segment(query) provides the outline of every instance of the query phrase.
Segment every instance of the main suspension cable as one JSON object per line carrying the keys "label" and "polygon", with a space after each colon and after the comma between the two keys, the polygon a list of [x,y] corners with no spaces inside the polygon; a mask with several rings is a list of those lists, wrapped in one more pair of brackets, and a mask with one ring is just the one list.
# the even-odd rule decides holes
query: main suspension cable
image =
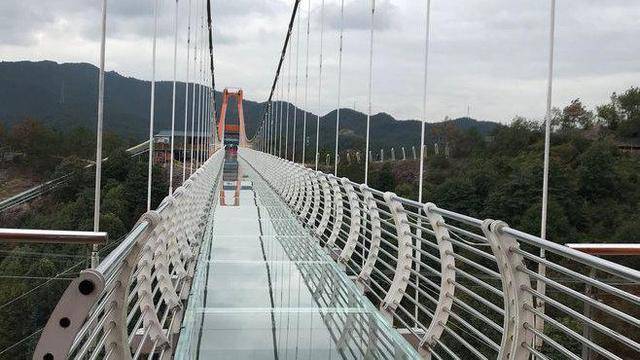
{"label": "main suspension cable", "polygon": [[[260,117],[262,124],[265,120],[268,112],[272,105],[272,101],[279,78],[283,63],[286,53],[292,30],[297,13],[298,8],[301,0],[295,0],[292,11],[288,27],[277,68],[275,76],[271,86],[270,92],[265,106]],[[250,141],[254,140],[252,138]],[[255,139],[255,133],[254,136]]]}

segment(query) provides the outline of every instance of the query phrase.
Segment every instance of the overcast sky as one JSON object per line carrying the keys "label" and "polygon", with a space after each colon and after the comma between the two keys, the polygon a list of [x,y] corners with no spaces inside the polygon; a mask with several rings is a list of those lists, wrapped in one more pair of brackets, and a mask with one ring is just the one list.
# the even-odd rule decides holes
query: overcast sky
{"label": "overcast sky", "polygon": [[[468,105],[472,117],[508,123],[516,115],[540,119],[544,114],[548,48],[549,0],[433,0],[427,119],[431,121],[466,115]],[[558,0],[554,106],[563,106],[575,97],[590,105],[604,103],[612,92],[640,85],[640,0]],[[213,0],[216,78],[218,86],[243,87],[248,98],[263,101],[267,96],[281,48],[293,0]],[[98,63],[100,0],[0,0],[0,60],[43,60]],[[425,0],[377,0],[374,60],[373,112],[385,111],[401,119],[419,118],[422,112]],[[107,67],[124,75],[147,79],[151,78],[151,47],[153,28],[153,2],[149,0],[109,0]],[[342,105],[366,111],[369,21],[368,0],[345,0],[345,24]],[[311,0],[311,23],[309,93],[308,110],[325,112],[335,107],[338,99],[336,93],[338,56],[339,0],[325,0],[325,30],[322,105],[318,102],[318,74],[321,0]],[[174,1],[160,0],[160,35],[158,45],[158,79],[172,79]],[[307,0],[303,0],[300,9],[298,104],[303,107],[306,36]],[[188,0],[180,0],[178,78],[183,81],[186,76],[186,48]],[[292,42],[291,99],[294,95],[298,37]],[[203,0],[192,0],[193,13],[202,13]]]}

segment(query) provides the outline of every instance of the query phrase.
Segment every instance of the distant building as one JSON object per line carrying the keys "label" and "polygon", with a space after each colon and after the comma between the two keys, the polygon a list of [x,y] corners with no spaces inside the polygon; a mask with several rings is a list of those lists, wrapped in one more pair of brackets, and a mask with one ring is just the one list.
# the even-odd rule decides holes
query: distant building
{"label": "distant building", "polygon": [[[171,130],[160,130],[154,137],[154,142],[153,146],[154,158],[154,163],[168,163],[171,158]],[[191,136],[191,131],[187,131],[186,144],[186,148],[184,147],[184,131],[174,131],[174,159],[180,162],[183,158],[183,154],[186,150],[186,157],[187,161],[190,160],[192,139]],[[208,135],[204,132],[195,132],[193,139],[194,147],[197,148],[199,140],[202,142]]]}

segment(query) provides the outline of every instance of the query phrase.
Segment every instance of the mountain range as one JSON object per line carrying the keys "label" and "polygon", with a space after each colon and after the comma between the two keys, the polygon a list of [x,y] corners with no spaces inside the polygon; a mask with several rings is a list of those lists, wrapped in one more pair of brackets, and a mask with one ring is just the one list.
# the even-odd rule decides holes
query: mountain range
{"label": "mountain range", "polygon": [[[19,61],[21,62],[0,62],[0,122],[7,128],[27,117],[36,119],[57,130],[65,131],[78,127],[95,130],[98,70],[95,66],[85,63],[68,63]],[[129,77],[110,71],[105,74],[105,109],[104,130],[114,132],[134,142],[144,140],[148,135],[148,124],[150,104],[150,82]],[[371,116],[371,148],[415,145],[420,140],[420,122],[415,120],[399,120],[386,113],[379,113]],[[340,112],[341,149],[356,147],[363,142],[366,129],[366,114],[344,107]],[[427,124],[427,142],[436,141],[442,132],[433,129],[453,127],[460,129],[475,129],[482,135],[488,135],[497,127],[497,123],[466,118],[459,118],[444,122]],[[172,81],[158,81],[156,90],[156,130],[170,129],[172,106]],[[245,99],[243,105],[248,136],[252,137],[265,107],[265,103]],[[336,109],[320,118],[320,134],[332,134],[321,137],[320,147],[332,148],[334,143]],[[185,85],[181,82],[177,84],[176,129],[183,130]],[[281,103],[284,108],[289,108],[290,124],[292,128],[294,115],[297,119],[297,139],[301,138],[304,112],[298,108],[295,114],[293,104]],[[314,143],[317,115],[307,112],[307,138],[310,143]],[[230,104],[228,118],[236,118],[237,112],[234,104]],[[219,107],[221,95],[218,91],[215,96]]]}

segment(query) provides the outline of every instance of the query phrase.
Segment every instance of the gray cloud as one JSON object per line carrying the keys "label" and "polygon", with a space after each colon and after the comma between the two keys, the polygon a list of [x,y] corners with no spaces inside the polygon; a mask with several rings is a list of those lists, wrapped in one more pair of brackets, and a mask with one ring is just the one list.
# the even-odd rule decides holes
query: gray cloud
{"label": "gray cloud", "polygon": [[[365,1],[353,0],[349,1],[345,0],[344,9],[344,26],[345,30],[366,30],[370,29],[371,14],[369,1]],[[398,24],[400,20],[398,14],[398,8],[388,0],[379,0],[376,4],[376,11],[374,25],[375,29],[381,31],[389,29]],[[331,30],[338,30],[340,27],[340,13],[341,7],[339,3],[328,3],[325,8],[325,16],[326,26]],[[320,20],[316,15],[315,20],[316,27],[319,28]]]}
{"label": "gray cloud", "polygon": [[[541,119],[544,108],[549,6],[549,1],[526,2],[507,0],[433,1],[428,118],[433,120],[465,114],[468,104],[474,117],[507,122],[516,114]],[[620,0],[585,0],[578,2],[558,2],[554,105],[560,106],[579,96],[588,104],[594,105],[606,100],[612,91],[619,91],[640,82],[640,48],[636,44],[640,34],[640,2]],[[220,85],[242,86],[250,99],[265,99],[277,63],[293,0],[213,0],[216,76]],[[81,61],[96,63],[98,51],[100,0],[0,0],[0,60],[50,59],[62,62]],[[424,38],[424,1],[377,0],[373,111],[385,111],[401,118],[416,118],[421,115]],[[151,38],[153,30],[153,0],[114,0],[109,2],[107,63],[109,68],[130,76],[149,78]],[[345,0],[345,26],[342,103],[364,110],[366,101],[368,52],[369,0]],[[340,0],[325,0],[324,89],[320,111],[325,112],[336,106],[335,89],[337,81],[337,35]],[[158,77],[166,79],[172,75],[173,17],[173,1],[161,0],[158,48]],[[318,78],[320,0],[310,0],[312,18],[308,108],[318,112],[317,86]],[[185,77],[187,0],[180,0],[180,76]],[[303,24],[300,42],[300,79],[303,78],[306,51]],[[304,23],[307,13],[307,0],[302,0],[299,17]],[[300,80],[298,101],[302,105],[304,82]],[[194,13],[201,0],[192,0]]]}

